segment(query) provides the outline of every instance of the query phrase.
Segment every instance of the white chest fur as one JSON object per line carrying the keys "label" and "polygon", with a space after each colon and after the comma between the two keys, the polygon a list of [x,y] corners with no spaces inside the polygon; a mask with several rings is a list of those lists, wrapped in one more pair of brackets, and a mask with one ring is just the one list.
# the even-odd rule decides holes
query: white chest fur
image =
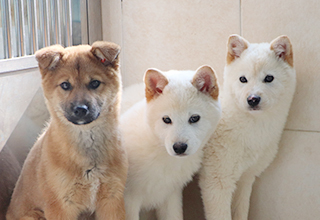
{"label": "white chest fur", "polygon": [[[129,174],[126,193],[128,195],[138,199],[141,203],[141,208],[152,208],[162,203],[176,190],[182,190],[185,184],[191,180],[195,172],[197,172],[201,165],[202,155],[202,150],[200,150],[196,153],[187,157],[182,157],[180,158],[169,156],[164,147],[161,150],[161,146],[155,146],[159,149],[155,151],[149,151],[148,156],[144,153],[143,161],[139,161],[142,155],[136,155],[140,152],[133,156],[132,153],[129,162]],[[150,148],[155,148],[150,146]]]}

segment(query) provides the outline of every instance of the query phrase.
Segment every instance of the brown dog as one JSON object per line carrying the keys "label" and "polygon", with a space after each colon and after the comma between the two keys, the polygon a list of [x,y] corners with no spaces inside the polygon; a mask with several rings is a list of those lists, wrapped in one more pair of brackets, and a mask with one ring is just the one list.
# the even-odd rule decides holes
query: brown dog
{"label": "brown dog", "polygon": [[92,46],[86,45],[64,48],[58,45],[48,47],[37,51],[36,56],[42,77],[42,85],[48,108],[51,115],[51,120],[46,130],[40,137],[31,150],[27,158],[13,194],[7,215],[7,219],[21,219],[74,220],[84,213],[95,213],[96,219],[111,220],[118,220],[125,219],[123,192],[125,185],[127,173],[127,158],[120,141],[120,135],[118,129],[118,120],[121,85],[118,55],[121,47],[113,43],[103,42],[95,42]]}

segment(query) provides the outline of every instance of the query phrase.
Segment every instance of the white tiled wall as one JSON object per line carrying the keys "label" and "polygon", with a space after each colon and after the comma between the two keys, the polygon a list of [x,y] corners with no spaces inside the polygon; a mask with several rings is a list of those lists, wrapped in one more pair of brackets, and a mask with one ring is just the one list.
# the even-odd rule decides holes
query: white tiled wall
{"label": "white tiled wall", "polygon": [[122,70],[124,86],[130,85],[134,83],[141,82],[143,75],[147,68],[154,67],[162,70],[179,69],[195,69],[204,64],[209,64],[221,75],[224,67],[226,42],[228,35],[235,33],[240,33],[239,10],[239,0],[222,1],[202,0],[203,1],[183,0],[170,1],[154,0],[149,1],[139,0],[131,0],[122,2],[122,40],[122,53],[123,65]]}
{"label": "white tiled wall", "polygon": [[315,220],[320,218],[320,177],[319,172],[320,162],[319,158],[320,152],[320,133],[315,132],[285,131],[282,138],[278,155],[276,159],[262,176],[258,178],[254,186],[254,192],[251,198],[250,220]]}
{"label": "white tiled wall", "polygon": [[[281,144],[279,154],[275,161],[261,176],[255,183],[253,191],[250,214],[250,220],[312,220],[320,218],[320,164],[319,159],[320,135],[320,75],[318,71],[320,67],[320,2],[316,0],[269,1],[257,0],[232,0],[228,1],[218,0],[181,0],[171,1],[151,0],[147,1],[139,0],[125,0],[118,4],[116,12],[122,12],[113,16],[116,23],[120,21],[122,29],[115,32],[104,34],[104,39],[109,40],[116,36],[121,36],[122,54],[122,70],[124,87],[141,81],[145,70],[150,67],[155,67],[163,70],[174,69],[194,69],[205,63],[212,65],[216,70],[222,83],[222,73],[225,62],[226,48],[226,42],[229,35],[234,33],[241,34],[251,42],[269,42],[278,36],[284,34],[288,35],[293,45],[295,66],[297,71],[297,89]],[[187,189],[185,205],[185,219],[203,219],[199,204],[200,198],[196,188],[196,184],[192,184]],[[117,0],[102,0],[111,4]]]}

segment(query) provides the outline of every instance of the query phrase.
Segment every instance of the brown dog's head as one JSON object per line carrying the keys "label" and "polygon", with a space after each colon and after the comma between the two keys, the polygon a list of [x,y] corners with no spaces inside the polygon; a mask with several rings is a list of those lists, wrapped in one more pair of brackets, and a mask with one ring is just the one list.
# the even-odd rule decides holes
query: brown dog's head
{"label": "brown dog's head", "polygon": [[47,105],[52,117],[57,118],[64,122],[71,122],[76,125],[88,124],[94,121],[101,115],[107,116],[112,111],[115,115],[111,117],[117,117],[119,105],[119,96],[121,85],[121,81],[118,56],[120,52],[120,46],[109,42],[96,42],[91,46],[87,45],[83,45],[65,48],[59,45],[50,46],[37,51],[35,55],[38,62],[42,78],[42,85],[47,102]]}

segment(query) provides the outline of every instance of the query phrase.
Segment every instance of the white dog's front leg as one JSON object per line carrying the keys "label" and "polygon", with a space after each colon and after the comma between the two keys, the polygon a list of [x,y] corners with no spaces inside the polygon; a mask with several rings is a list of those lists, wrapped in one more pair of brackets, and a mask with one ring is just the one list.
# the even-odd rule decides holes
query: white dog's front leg
{"label": "white dog's front leg", "polygon": [[210,172],[206,173],[203,169],[200,175],[200,179],[199,184],[201,191],[204,207],[205,212],[206,220],[231,220],[231,209],[232,195],[235,188],[235,181],[229,176],[224,176],[223,178]]}
{"label": "white dog's front leg", "polygon": [[156,210],[157,216],[157,220],[183,220],[182,201],[182,188],[181,190],[177,190],[170,195],[163,204],[160,205]]}
{"label": "white dog's front leg", "polygon": [[126,195],[125,196],[125,206],[126,216],[126,220],[139,220],[139,215],[141,206],[141,202],[139,200],[135,199],[132,198]]}
{"label": "white dog's front leg", "polygon": [[232,219],[235,220],[246,220],[248,219],[248,215],[250,202],[250,197],[252,189],[252,186],[255,180],[255,175],[252,173],[247,172],[242,175],[240,179],[237,183],[237,187],[233,197],[232,206]]}

